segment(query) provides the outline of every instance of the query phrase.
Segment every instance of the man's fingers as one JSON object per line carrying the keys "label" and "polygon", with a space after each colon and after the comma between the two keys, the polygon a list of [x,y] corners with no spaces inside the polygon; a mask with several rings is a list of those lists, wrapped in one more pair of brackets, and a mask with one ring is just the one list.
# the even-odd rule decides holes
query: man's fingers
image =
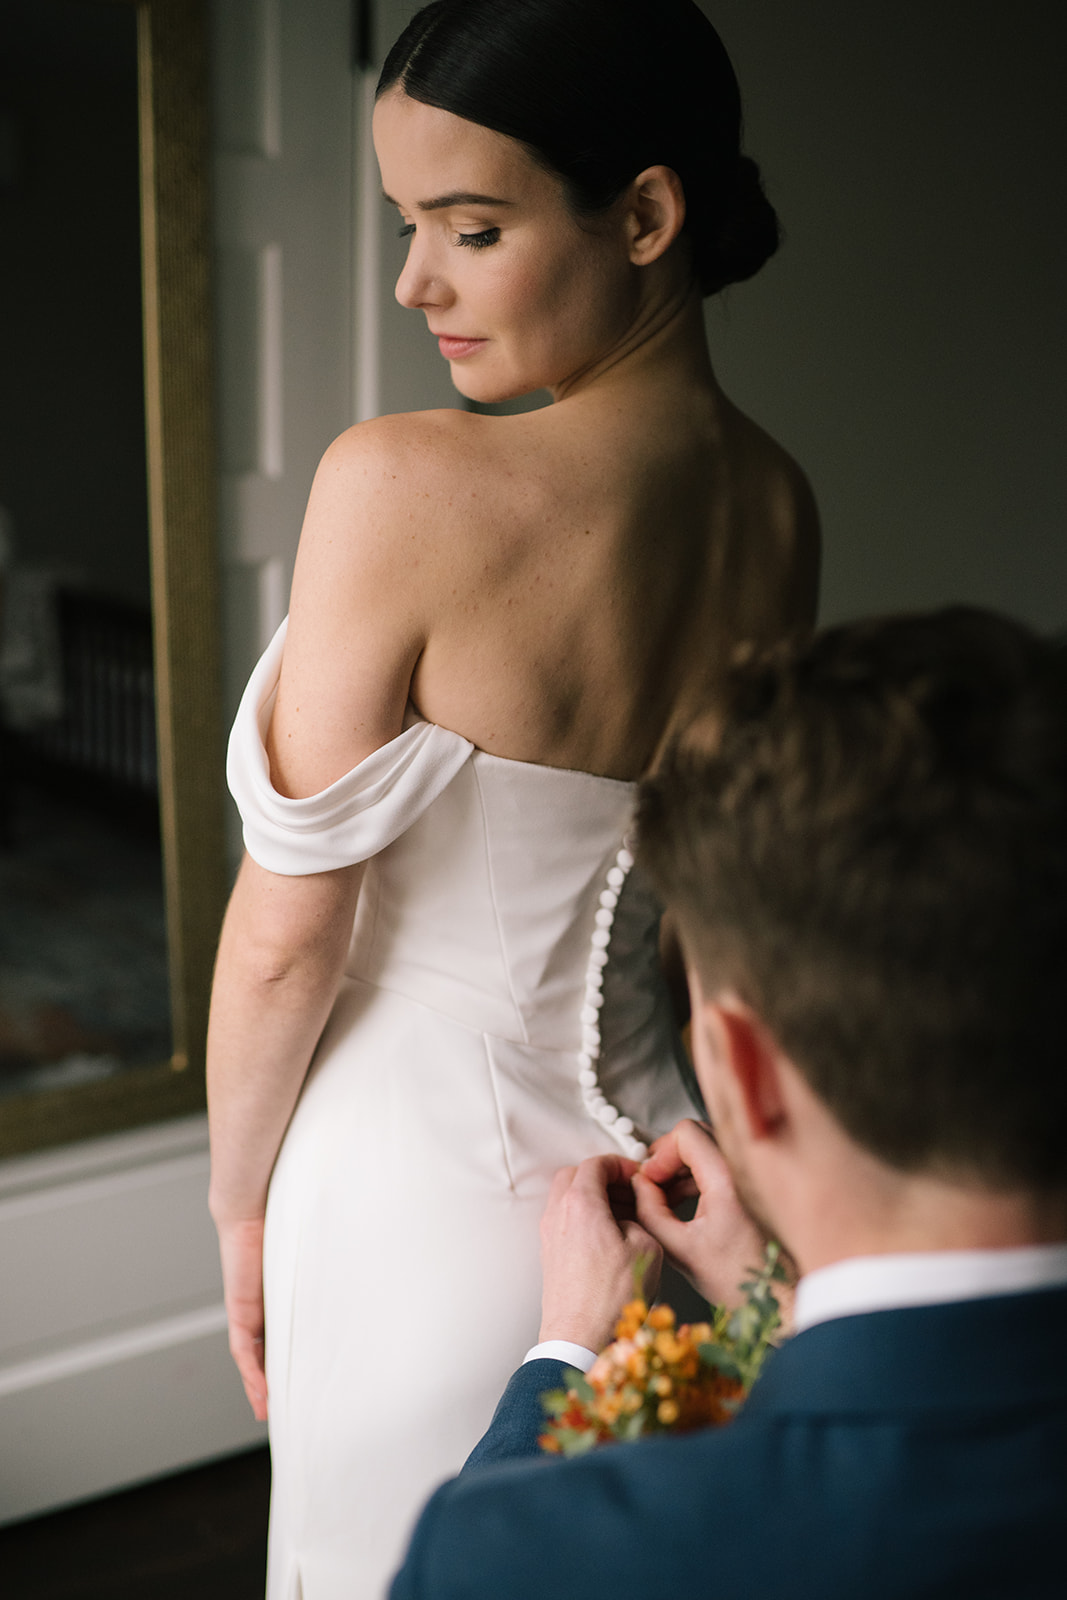
{"label": "man's fingers", "polygon": [[585,1159],[574,1172],[574,1187],[588,1193],[606,1194],[608,1189],[617,1185],[628,1184],[634,1172],[638,1170],[638,1164],[620,1155],[610,1154]]}
{"label": "man's fingers", "polygon": [[678,1152],[681,1158],[690,1169],[697,1173],[699,1168],[711,1162],[717,1169],[725,1166],[720,1149],[712,1131],[709,1127],[688,1118],[676,1126]]}
{"label": "man's fingers", "polygon": [[621,1226],[624,1221],[636,1219],[635,1199],[632,1186],[632,1180],[622,1184],[611,1185],[607,1193],[608,1202],[614,1219]]}
{"label": "man's fingers", "polygon": [[641,1284],[641,1291],[644,1299],[650,1303],[654,1297],[659,1285],[664,1252],[658,1241],[638,1222],[626,1221],[621,1225],[628,1244],[636,1251],[638,1257],[651,1257],[644,1269]]}
{"label": "man's fingers", "polygon": [[664,1185],[676,1177],[687,1173],[691,1167],[694,1155],[700,1158],[718,1149],[709,1129],[691,1119],[683,1119],[665,1135],[654,1143],[648,1157],[642,1166],[642,1171],[655,1182]]}
{"label": "man's fingers", "polygon": [[542,1222],[542,1239],[547,1238],[547,1232],[562,1227],[566,1233],[579,1216],[603,1214],[617,1220],[633,1214],[633,1203],[630,1185],[632,1174],[638,1170],[637,1163],[620,1156],[607,1155],[587,1159],[578,1166],[560,1169],[553,1178]]}
{"label": "man's fingers", "polygon": [[559,1220],[576,1171],[575,1167],[567,1167],[557,1170],[551,1181],[545,1207],[541,1217],[540,1232],[543,1241],[547,1239],[551,1231],[559,1226]]}
{"label": "man's fingers", "polygon": [[645,1175],[661,1185],[669,1184],[674,1177],[691,1173],[697,1190],[703,1191],[709,1182],[716,1181],[728,1172],[720,1150],[710,1130],[697,1122],[686,1119],[677,1124],[663,1141],[658,1142],[642,1169]]}
{"label": "man's fingers", "polygon": [[674,1254],[680,1241],[684,1237],[687,1224],[678,1220],[671,1210],[663,1190],[643,1173],[637,1173],[632,1182],[638,1221],[659,1246]]}
{"label": "man's fingers", "polygon": [[558,1201],[571,1186],[577,1169],[572,1166],[560,1168],[554,1175],[549,1188],[548,1205]]}
{"label": "man's fingers", "polygon": [[664,1184],[681,1172],[685,1165],[678,1148],[678,1131],[680,1124],[654,1142],[646,1159],[641,1168],[642,1172],[654,1182]]}
{"label": "man's fingers", "polygon": [[622,1232],[628,1244],[639,1254],[650,1255],[657,1267],[663,1256],[663,1250],[658,1240],[653,1237],[649,1230],[638,1221],[628,1220],[621,1225]]}

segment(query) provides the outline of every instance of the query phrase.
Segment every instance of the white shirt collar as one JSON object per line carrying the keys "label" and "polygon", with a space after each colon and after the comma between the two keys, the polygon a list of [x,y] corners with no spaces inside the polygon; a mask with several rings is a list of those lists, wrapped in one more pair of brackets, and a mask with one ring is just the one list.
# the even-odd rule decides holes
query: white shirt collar
{"label": "white shirt collar", "polygon": [[793,1323],[797,1332],[832,1318],[881,1310],[937,1304],[1067,1286],[1067,1242],[1015,1248],[920,1252],[854,1257],[812,1271],[798,1282]]}

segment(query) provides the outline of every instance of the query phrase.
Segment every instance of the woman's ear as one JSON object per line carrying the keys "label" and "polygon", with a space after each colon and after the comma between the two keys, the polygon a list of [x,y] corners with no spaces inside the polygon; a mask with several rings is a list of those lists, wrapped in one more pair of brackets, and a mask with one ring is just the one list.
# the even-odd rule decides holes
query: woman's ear
{"label": "woman's ear", "polygon": [[683,188],[677,173],[667,166],[658,165],[647,169],[635,178],[628,192],[626,217],[629,233],[631,261],[636,265],[645,266],[662,257],[681,232],[685,220],[686,206]]}

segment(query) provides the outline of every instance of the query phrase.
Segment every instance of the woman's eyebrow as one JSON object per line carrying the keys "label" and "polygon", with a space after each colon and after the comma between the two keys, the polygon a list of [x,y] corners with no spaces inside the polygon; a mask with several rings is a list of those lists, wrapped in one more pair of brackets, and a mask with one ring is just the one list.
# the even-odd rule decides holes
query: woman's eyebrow
{"label": "woman's eyebrow", "polygon": [[[498,197],[463,191],[455,191],[430,199],[416,202],[416,210],[428,212],[459,206],[476,204],[501,207],[514,205],[514,202]],[[383,190],[383,198],[389,205],[399,205],[396,201]]]}

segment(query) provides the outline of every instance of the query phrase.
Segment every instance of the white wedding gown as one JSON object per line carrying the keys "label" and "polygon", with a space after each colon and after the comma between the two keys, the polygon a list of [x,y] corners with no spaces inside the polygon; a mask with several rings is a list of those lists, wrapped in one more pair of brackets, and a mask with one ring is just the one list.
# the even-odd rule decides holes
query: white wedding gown
{"label": "white wedding gown", "polygon": [[268,1600],[378,1600],[399,1560],[413,1519],[433,1486],[457,1470],[487,1425],[507,1378],[538,1335],[540,1293],[538,1223],[555,1169],[601,1152],[641,1153],[639,1144],[692,1112],[657,957],[659,908],[620,849],[631,818],[636,787],[626,782],[490,756],[454,733],[418,720],[318,796],[289,800],[272,789],[263,742],[281,659],[284,624],[250,680],[231,738],[228,774],[252,857],[273,872],[297,876],[367,860],[344,978],[276,1165],[270,1189],[265,1250],[266,1352],[273,1465]]}

